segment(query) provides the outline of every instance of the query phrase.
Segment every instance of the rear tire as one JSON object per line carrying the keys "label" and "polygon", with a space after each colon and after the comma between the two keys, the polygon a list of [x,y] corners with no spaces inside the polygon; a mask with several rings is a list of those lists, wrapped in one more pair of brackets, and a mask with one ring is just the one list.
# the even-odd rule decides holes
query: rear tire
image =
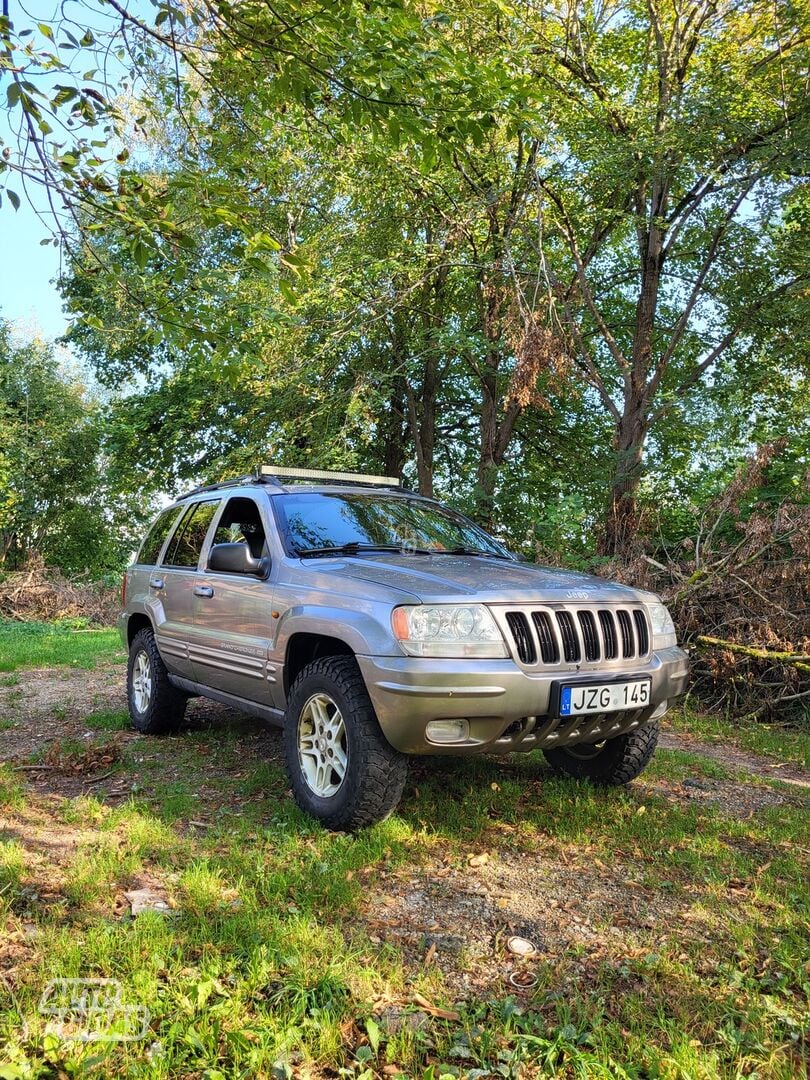
{"label": "rear tire", "polygon": [[153,630],[144,628],[137,633],[131,642],[127,672],[127,699],[131,721],[134,728],[144,734],[164,734],[176,730],[183,721],[188,697],[172,685],[158,649]]}
{"label": "rear tire", "polygon": [[576,779],[586,779],[600,786],[617,786],[627,784],[638,776],[650,761],[656,748],[659,732],[658,721],[650,721],[633,731],[596,745],[585,744],[564,748],[544,750],[544,755],[555,770]]}
{"label": "rear tire", "polygon": [[407,759],[390,745],[383,735],[361,674],[353,657],[340,655],[317,659],[303,669],[292,686],[284,722],[283,739],[286,767],[295,799],[301,809],[318,819],[330,830],[352,831],[371,825],[388,817],[400,802],[407,776]]}

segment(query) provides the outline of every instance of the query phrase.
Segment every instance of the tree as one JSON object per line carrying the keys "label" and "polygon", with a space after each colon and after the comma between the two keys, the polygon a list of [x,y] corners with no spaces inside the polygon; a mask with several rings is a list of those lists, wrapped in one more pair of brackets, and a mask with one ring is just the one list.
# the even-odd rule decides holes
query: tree
{"label": "tree", "polygon": [[[163,6],[148,26],[123,3],[110,4],[143,46],[139,107],[150,119],[152,161],[124,183],[126,200],[139,184],[169,223],[154,235],[122,218],[103,231],[80,219],[84,247],[74,305],[95,323],[97,354],[111,371],[119,348],[98,349],[113,323],[142,335],[127,352],[134,362],[162,372],[165,361],[186,380],[251,387],[266,432],[255,439],[323,457],[383,461],[415,473],[427,492],[460,462],[477,477],[471,501],[482,521],[493,521],[503,461],[515,464],[514,438],[548,452],[575,412],[601,433],[609,422],[614,440],[601,549],[608,554],[627,549],[638,526],[638,502],[650,438],[661,445],[670,416],[692,409],[719,365],[759,363],[755,332],[766,311],[781,302],[790,321],[807,268],[777,257],[783,211],[793,198],[807,143],[805,1],[774,14],[764,0],[729,3],[616,0],[593,7],[448,0],[442,4],[312,3],[304,20],[293,0],[279,5],[205,3],[180,10]],[[205,470],[219,462],[214,424],[196,461]],[[108,299],[88,314],[80,299],[93,275],[102,288],[89,292]],[[546,424],[544,408],[562,409]]]}
{"label": "tree", "polygon": [[[809,113],[805,85],[808,51],[807,12],[800,4],[780,9],[775,23],[773,5],[750,0],[742,5],[701,0],[682,5],[667,0],[619,3],[526,11],[517,5],[501,4],[490,10],[502,20],[505,54],[516,71],[531,71],[553,113],[554,138],[545,145],[537,174],[549,277],[574,344],[582,377],[613,420],[615,461],[601,550],[610,554],[627,549],[637,527],[637,497],[647,436],[671,406],[688,396],[723,356],[747,343],[765,304],[800,287],[808,277],[772,262],[770,239],[793,180],[806,168]],[[540,104],[531,84],[520,102],[526,109]]]}
{"label": "tree", "polygon": [[69,571],[90,569],[98,574],[121,567],[148,507],[139,507],[135,497],[110,489],[103,452],[101,408],[76,373],[60,368],[52,347],[38,340],[17,344],[7,323],[0,322],[0,543],[0,566],[17,567],[33,552],[41,553],[47,561]]}

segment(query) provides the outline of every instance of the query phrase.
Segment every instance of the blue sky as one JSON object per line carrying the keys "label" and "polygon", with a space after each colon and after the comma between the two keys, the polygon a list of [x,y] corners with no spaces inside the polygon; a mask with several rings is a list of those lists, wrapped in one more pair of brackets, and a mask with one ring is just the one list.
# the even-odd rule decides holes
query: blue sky
{"label": "blue sky", "polygon": [[[40,241],[49,235],[47,225],[42,223],[19,186],[12,184],[17,189],[22,201],[16,212],[5,197],[0,212],[0,316],[15,323],[24,331],[37,331],[48,337],[58,336],[66,327],[60,298],[52,282],[59,272],[60,262],[59,250],[50,245],[40,247]],[[41,21],[51,21],[57,9],[53,1],[33,0],[25,3],[25,12],[17,0],[9,0],[9,15],[18,28]],[[0,141],[15,146],[16,134],[9,128],[9,116],[5,108],[5,78],[0,83]],[[36,198],[39,210],[44,202],[40,193],[29,192],[29,196]]]}
{"label": "blue sky", "polygon": [[[51,237],[45,194],[31,184],[25,193],[18,183],[11,182],[21,199],[20,209],[15,211],[5,196],[0,211],[0,316],[16,324],[22,333],[38,333],[52,339],[65,331],[68,322],[62,311],[62,301],[53,282],[60,272],[61,249],[50,244],[42,246],[41,241]],[[114,15],[109,8],[103,9],[97,0],[8,0],[9,14],[16,29],[34,28],[38,22],[52,23],[62,16],[72,21],[74,33],[81,26],[109,32]],[[16,147],[17,134],[9,125],[9,114],[6,109],[6,80],[0,76],[0,143]],[[138,14],[145,15],[152,10],[147,0],[136,0],[128,6]],[[95,65],[80,53],[75,55],[78,71]],[[116,64],[114,58],[107,57],[107,72],[113,74]],[[68,78],[61,74],[55,81],[67,82]]]}
{"label": "blue sky", "polygon": [[[59,272],[60,251],[50,245],[40,247],[40,240],[48,236],[47,230],[24,199],[17,213],[5,199],[0,215],[0,316],[13,322],[24,332],[36,332],[50,338],[62,333],[66,326],[61,300],[52,281]],[[0,138],[6,138],[5,113],[0,118]]]}

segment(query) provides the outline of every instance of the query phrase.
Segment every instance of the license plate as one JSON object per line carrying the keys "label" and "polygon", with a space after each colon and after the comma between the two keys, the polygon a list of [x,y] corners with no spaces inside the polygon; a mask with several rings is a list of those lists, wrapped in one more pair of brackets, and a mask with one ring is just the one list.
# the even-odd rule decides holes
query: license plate
{"label": "license plate", "polygon": [[651,703],[651,684],[649,679],[598,685],[586,684],[562,686],[560,693],[560,716],[569,716],[588,713],[604,713],[645,707]]}

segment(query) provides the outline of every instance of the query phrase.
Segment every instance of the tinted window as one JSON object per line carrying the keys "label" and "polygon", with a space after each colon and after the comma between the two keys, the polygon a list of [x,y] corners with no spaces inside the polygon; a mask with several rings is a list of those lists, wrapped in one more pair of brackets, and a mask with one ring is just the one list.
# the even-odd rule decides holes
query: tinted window
{"label": "tinted window", "polygon": [[281,511],[282,521],[292,547],[297,551],[343,546],[349,544],[389,546],[400,549],[416,549],[439,553],[462,548],[504,557],[511,557],[504,547],[472,522],[461,515],[428,500],[380,494],[333,493],[302,493],[276,496],[274,503]]}
{"label": "tinted window", "polygon": [[190,506],[179,523],[163,562],[167,565],[189,568],[197,568],[201,549],[215,512],[219,504],[219,500],[194,503]]}
{"label": "tinted window", "polygon": [[137,559],[138,563],[152,564],[156,563],[164,542],[178,513],[177,506],[163,511],[155,521],[143,542]]}

